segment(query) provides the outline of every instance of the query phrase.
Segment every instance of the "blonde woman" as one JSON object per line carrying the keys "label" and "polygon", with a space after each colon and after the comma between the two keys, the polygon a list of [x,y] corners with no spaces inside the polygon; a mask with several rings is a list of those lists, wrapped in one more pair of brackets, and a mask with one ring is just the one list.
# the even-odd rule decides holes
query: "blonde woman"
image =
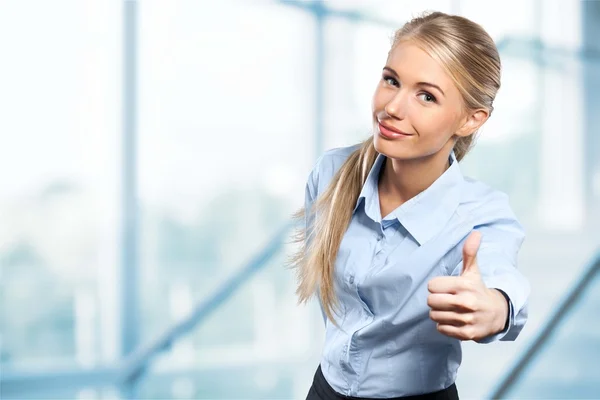
{"label": "blonde woman", "polygon": [[527,320],[528,281],[516,270],[517,255],[525,234],[510,208],[506,195],[461,174],[459,163],[471,146],[473,137],[493,112],[493,102],[500,85],[501,65],[496,45],[481,26],[465,18],[434,12],[411,20],[396,33],[372,101],[373,135],[360,145],[330,150],[320,157],[307,182],[305,208],[296,216],[306,222],[297,239],[303,244],[291,263],[298,271],[298,296],[302,303],[317,295],[327,328],[321,361],[307,399],[458,399],[455,382],[461,359],[461,340],[471,340],[484,343],[500,340],[515,340]]}

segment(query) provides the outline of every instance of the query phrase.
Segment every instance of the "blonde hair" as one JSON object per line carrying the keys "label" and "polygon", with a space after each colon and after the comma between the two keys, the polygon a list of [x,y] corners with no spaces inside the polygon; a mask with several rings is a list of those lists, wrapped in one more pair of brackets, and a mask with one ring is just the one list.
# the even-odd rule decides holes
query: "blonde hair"
{"label": "blonde hair", "polygon": [[[306,223],[294,236],[294,242],[300,244],[298,251],[291,257],[290,266],[296,269],[298,281],[296,293],[301,303],[307,301],[318,291],[323,309],[329,320],[336,324],[333,315],[339,303],[335,291],[334,266],[342,239],[350,223],[357,199],[378,154],[374,147],[372,135],[348,158],[334,176],[325,192],[318,197],[310,210],[302,209],[293,215],[295,219]],[[463,17],[434,12],[414,18],[396,31],[392,41],[392,49],[400,42],[409,41],[418,46],[441,65],[452,79],[462,96],[465,110],[487,109],[491,115],[493,108],[493,101],[500,86],[501,63],[497,49],[492,39],[481,26]],[[473,134],[456,140],[454,151],[459,162],[471,148]]]}

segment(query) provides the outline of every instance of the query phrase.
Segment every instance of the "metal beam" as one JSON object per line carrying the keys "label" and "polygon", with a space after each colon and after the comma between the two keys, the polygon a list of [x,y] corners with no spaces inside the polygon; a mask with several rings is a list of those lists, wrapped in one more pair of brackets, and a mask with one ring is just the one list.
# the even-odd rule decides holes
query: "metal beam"
{"label": "metal beam", "polygon": [[[137,165],[137,45],[138,23],[138,0],[124,0],[123,7],[123,62],[122,91],[123,110],[122,141],[122,174],[121,188],[122,192],[121,227],[121,261],[119,267],[120,285],[120,338],[121,354],[126,357],[137,347],[139,340],[139,332],[138,281],[139,262],[138,249],[138,220]],[[133,387],[136,382],[129,382],[122,388],[124,397],[133,397]]]}
{"label": "metal beam", "polygon": [[2,372],[1,389],[1,394],[3,398],[20,398],[23,394],[34,395],[39,393],[41,398],[46,398],[53,393],[52,397],[66,391],[75,391],[87,387],[104,387],[112,385],[116,382],[119,370],[113,367],[109,368],[96,368],[87,370],[79,368],[68,368],[52,367],[52,369],[36,370],[13,370],[4,368]]}
{"label": "metal beam", "polygon": [[[325,101],[324,103],[325,91],[324,85],[325,79],[324,77],[325,73],[324,69],[325,63],[325,33],[324,35],[326,13],[317,11],[315,14],[315,60],[314,64],[315,72],[315,134],[314,153],[313,157],[315,160],[323,154],[324,150],[324,137],[325,133],[324,120],[324,113]],[[323,7],[322,2],[318,2],[319,7]],[[318,8],[319,11],[324,8]]]}
{"label": "metal beam", "polygon": [[281,0],[280,3],[286,5],[296,7],[304,11],[312,13],[315,16],[321,16],[324,18],[338,18],[353,22],[361,22],[396,29],[398,28],[400,23],[397,21],[387,20],[374,15],[356,10],[347,10],[328,8],[322,0],[306,1]]}

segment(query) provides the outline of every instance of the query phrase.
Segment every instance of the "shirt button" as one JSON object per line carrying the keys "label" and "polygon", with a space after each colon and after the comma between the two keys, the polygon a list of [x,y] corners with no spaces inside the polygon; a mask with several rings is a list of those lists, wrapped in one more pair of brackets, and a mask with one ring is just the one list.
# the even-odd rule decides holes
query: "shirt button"
{"label": "shirt button", "polygon": [[380,234],[377,238],[377,240],[378,242],[382,240],[383,238],[382,234],[381,236]]}
{"label": "shirt button", "polygon": [[352,284],[354,283],[354,275],[351,275],[349,279],[349,283]]}

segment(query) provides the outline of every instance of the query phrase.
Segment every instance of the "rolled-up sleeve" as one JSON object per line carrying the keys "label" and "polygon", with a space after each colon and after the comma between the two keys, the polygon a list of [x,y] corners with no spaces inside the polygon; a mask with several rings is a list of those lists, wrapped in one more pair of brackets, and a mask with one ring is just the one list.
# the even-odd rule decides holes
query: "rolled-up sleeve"
{"label": "rolled-up sleeve", "polygon": [[[474,227],[474,230],[478,230],[482,235],[481,244],[477,256],[477,262],[484,282],[487,287],[500,290],[508,299],[509,313],[507,327],[502,331],[489,337],[479,340],[480,343],[489,343],[497,340],[506,341],[515,340],[525,325],[528,315],[528,299],[530,292],[530,286],[528,280],[517,268],[518,253],[525,237],[523,229],[515,219],[507,218],[493,223]],[[462,270],[462,262],[453,270],[453,275],[459,275]]]}

